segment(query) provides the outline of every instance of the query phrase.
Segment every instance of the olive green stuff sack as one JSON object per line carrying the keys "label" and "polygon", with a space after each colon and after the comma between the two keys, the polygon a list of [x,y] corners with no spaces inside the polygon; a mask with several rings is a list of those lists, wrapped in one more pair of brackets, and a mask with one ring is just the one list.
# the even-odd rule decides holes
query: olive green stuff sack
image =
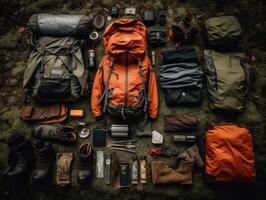
{"label": "olive green stuff sack", "polygon": [[249,86],[249,77],[248,64],[244,60],[244,54],[240,53],[223,53],[217,52],[213,50],[204,50],[204,71],[206,76],[207,88],[209,96],[210,102],[210,108],[216,110],[239,111],[243,109],[246,96],[248,92]]}
{"label": "olive green stuff sack", "polygon": [[205,23],[206,34],[207,40],[209,45],[213,47],[224,47],[226,48],[235,46],[239,41],[242,33],[241,26],[237,18],[233,16],[222,16],[218,17],[213,17],[206,20]]}

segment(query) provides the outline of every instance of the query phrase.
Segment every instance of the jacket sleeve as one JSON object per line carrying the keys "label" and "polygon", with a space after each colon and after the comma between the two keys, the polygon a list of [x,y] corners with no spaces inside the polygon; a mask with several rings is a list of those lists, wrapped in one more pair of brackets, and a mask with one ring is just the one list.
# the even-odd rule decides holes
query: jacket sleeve
{"label": "jacket sleeve", "polygon": [[150,118],[155,119],[157,117],[158,111],[158,94],[156,78],[155,72],[154,72],[152,68],[150,71],[150,74],[148,82],[148,89],[149,105],[148,109],[149,115]]}
{"label": "jacket sleeve", "polygon": [[98,69],[94,78],[93,86],[92,89],[91,102],[91,106],[92,112],[95,117],[101,116],[103,114],[102,111],[102,106],[100,102],[100,99],[103,93],[103,69],[102,67]]}

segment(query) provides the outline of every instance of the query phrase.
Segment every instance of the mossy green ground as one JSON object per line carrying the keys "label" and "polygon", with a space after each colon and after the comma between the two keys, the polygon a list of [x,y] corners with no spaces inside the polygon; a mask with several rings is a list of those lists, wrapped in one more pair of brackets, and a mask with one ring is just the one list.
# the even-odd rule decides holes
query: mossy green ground
{"label": "mossy green ground", "polygon": [[[0,177],[0,199],[130,199],[241,199],[265,199],[266,159],[265,111],[266,83],[266,35],[266,24],[265,20],[266,6],[263,0],[241,0],[237,1],[225,1],[225,14],[234,14],[238,16],[243,28],[243,36],[239,50],[244,51],[255,58],[254,64],[251,70],[252,74],[251,90],[247,100],[246,108],[243,113],[233,116],[214,112],[209,109],[207,95],[204,89],[204,100],[200,106],[192,107],[179,106],[171,109],[165,105],[162,91],[160,89],[160,103],[159,118],[152,123],[153,129],[163,133],[163,116],[170,113],[183,114],[193,114],[197,116],[200,124],[197,134],[200,138],[199,145],[202,155],[204,155],[204,137],[206,123],[213,121],[234,122],[245,124],[250,130],[253,136],[256,156],[256,165],[257,177],[254,183],[246,185],[239,184],[217,185],[209,184],[205,181],[203,169],[195,169],[193,185],[185,187],[180,185],[156,186],[151,185],[150,169],[148,167],[148,184],[123,190],[117,190],[104,184],[103,180],[94,179],[91,185],[80,187],[77,183],[77,158],[74,159],[72,174],[72,186],[64,189],[58,189],[52,184],[43,185],[36,188],[30,182],[28,178],[17,183],[17,187]],[[108,0],[102,2],[86,0],[62,1],[41,0],[29,1],[8,1],[9,9],[3,12],[0,22],[4,27],[0,36],[0,169],[2,170],[6,164],[8,151],[6,140],[12,134],[20,133],[31,139],[31,127],[19,119],[20,109],[24,102],[22,86],[23,71],[27,65],[30,49],[27,44],[29,37],[29,32],[25,29],[27,21],[31,14],[42,12],[56,13],[83,14],[89,15],[103,12],[103,8],[107,8],[117,2]],[[157,1],[135,1],[140,14],[144,9],[163,10],[169,14],[168,22],[171,21],[177,7],[182,6],[189,8],[200,19],[215,15],[216,11],[215,0],[199,0],[176,1],[165,0]],[[83,121],[94,121],[90,109],[90,99],[87,98],[70,106],[76,108],[82,108],[86,110],[86,117]],[[72,151],[76,154],[78,145],[64,145],[54,144],[56,151]],[[182,144],[172,144],[170,135],[164,133],[165,137],[164,146],[174,146],[180,150],[184,149],[186,146]],[[147,144],[145,148],[138,148],[138,154],[147,154],[148,149],[151,145],[151,138],[139,139]],[[200,51],[205,47],[201,36],[189,46],[195,46]],[[96,51],[98,62],[103,54],[103,45],[98,43]],[[120,1],[119,5],[121,12],[132,1]],[[130,160],[131,155],[124,153],[119,153],[122,160]],[[76,126],[79,120],[68,120],[66,124]],[[175,159],[166,159],[171,166],[176,166]],[[156,49],[157,61],[161,49]],[[89,140],[79,140],[80,144]],[[148,163],[153,159],[149,156]],[[90,76],[93,81],[93,71]]]}

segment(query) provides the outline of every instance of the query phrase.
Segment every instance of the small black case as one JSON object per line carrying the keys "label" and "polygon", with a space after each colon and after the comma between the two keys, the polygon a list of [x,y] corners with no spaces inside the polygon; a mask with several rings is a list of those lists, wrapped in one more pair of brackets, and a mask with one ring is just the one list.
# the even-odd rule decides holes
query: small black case
{"label": "small black case", "polygon": [[144,10],[143,18],[143,22],[146,24],[153,24],[154,22],[154,12],[150,10],[146,10],[145,12]]}
{"label": "small black case", "polygon": [[93,146],[105,146],[106,144],[106,131],[104,129],[98,128],[94,128],[92,131],[92,135],[93,139],[92,137],[93,142]]}
{"label": "small black case", "polygon": [[166,24],[167,20],[167,18],[166,14],[162,13],[159,13],[157,16],[157,23],[161,25],[162,25]]}
{"label": "small black case", "polygon": [[111,9],[111,15],[113,18],[117,18],[118,16],[118,7],[117,6],[113,6]]}

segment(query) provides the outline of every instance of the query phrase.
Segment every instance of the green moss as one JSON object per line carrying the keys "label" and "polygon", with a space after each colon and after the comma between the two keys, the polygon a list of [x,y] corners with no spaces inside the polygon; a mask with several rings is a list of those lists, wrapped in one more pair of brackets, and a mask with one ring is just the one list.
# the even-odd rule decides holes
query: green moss
{"label": "green moss", "polygon": [[5,36],[0,37],[0,49],[7,49],[9,50],[16,49],[18,45],[18,43],[22,36],[22,34],[16,31],[11,31],[4,35]]}
{"label": "green moss", "polygon": [[157,1],[147,0],[149,1],[145,1],[145,5],[146,7],[155,11],[162,10],[164,9],[164,6],[162,2],[161,1]]}
{"label": "green moss", "polygon": [[63,4],[64,1],[62,0],[37,0],[39,1],[34,1],[34,2],[25,7],[22,7],[20,11],[22,13],[25,15],[29,16],[33,14],[40,13],[42,13],[49,10],[50,9],[55,9],[58,5]]}
{"label": "green moss", "polygon": [[0,135],[0,141],[5,141],[13,134],[21,134],[27,137],[30,137],[30,129],[31,127],[26,124],[19,118],[20,114],[20,110],[13,109],[15,110],[11,110],[4,112],[0,118],[0,125],[1,123],[0,130],[2,130],[2,131]]}
{"label": "green moss", "polygon": [[109,8],[112,6],[113,6],[117,3],[116,2],[115,0],[103,0],[102,3],[103,5]]}
{"label": "green moss", "polygon": [[25,67],[24,63],[18,63],[17,66],[12,69],[11,74],[12,77],[17,77],[17,76],[22,74],[24,72],[25,68]]}

